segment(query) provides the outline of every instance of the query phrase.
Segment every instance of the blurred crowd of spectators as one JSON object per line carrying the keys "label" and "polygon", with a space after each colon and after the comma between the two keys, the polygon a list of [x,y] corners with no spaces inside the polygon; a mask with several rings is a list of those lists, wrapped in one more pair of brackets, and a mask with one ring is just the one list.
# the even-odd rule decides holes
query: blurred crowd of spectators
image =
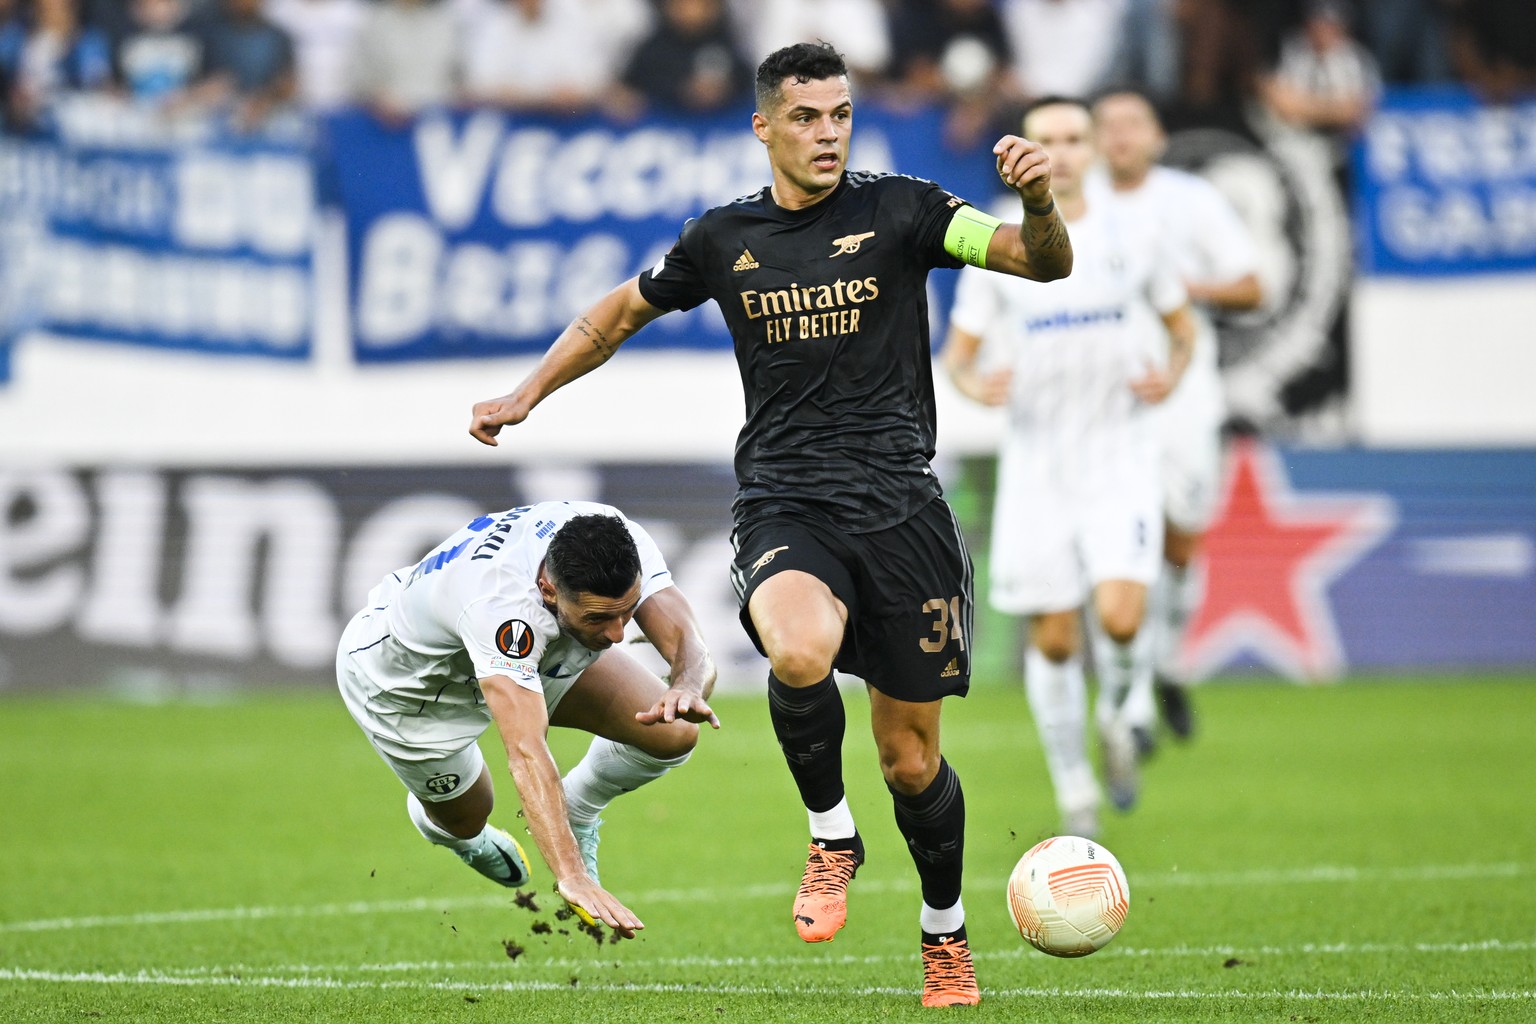
{"label": "blurred crowd of spectators", "polygon": [[1345,133],[1365,116],[1382,83],[1466,82],[1496,102],[1536,90],[1536,3],[1531,0],[1109,0],[0,0],[0,82],[5,130],[26,131],[44,121],[56,97],[81,91],[114,96],[165,119],[221,113],[239,128],[256,128],[276,113],[364,104],[386,120],[400,120],[430,106],[488,104],[514,110],[630,117],[645,110],[710,111],[750,102],[753,70],[760,56],[795,39],[827,39],[848,57],[860,94],[896,104],[945,103],[952,139],[966,143],[1009,124],[1022,103],[1042,94],[1088,95],[1112,85],[1138,87],[1169,111],[1173,120],[1217,121],[1255,101],[1285,122]]}

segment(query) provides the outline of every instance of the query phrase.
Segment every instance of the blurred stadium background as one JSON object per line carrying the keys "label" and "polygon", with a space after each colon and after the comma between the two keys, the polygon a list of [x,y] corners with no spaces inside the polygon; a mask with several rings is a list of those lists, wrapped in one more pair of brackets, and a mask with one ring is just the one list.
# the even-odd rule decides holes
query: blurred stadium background
{"label": "blurred stadium background", "polygon": [[[858,68],[859,127],[852,164],[928,176],[984,206],[996,190],[988,147],[1029,95],[1131,82],[1160,101],[1172,132],[1168,161],[1204,173],[1231,197],[1262,246],[1265,308],[1222,323],[1222,361],[1234,440],[1222,530],[1246,555],[1211,571],[1244,584],[1216,590],[1185,651],[1201,675],[1261,671],[1304,680],[1421,669],[1523,669],[1536,665],[1536,120],[1530,4],[1388,0],[1366,5],[1117,0],[777,3],[450,0],[136,0],[132,3],[1,2],[6,129],[0,153],[0,690],[82,687],[161,695],[251,685],[328,682],[333,636],[372,581],[478,511],[546,497],[600,497],[651,525],[706,619],[730,687],[756,688],[762,669],[737,627],[726,576],[730,453],[741,405],[729,343],[713,307],[663,320],[627,346],[617,366],[559,394],[493,451],[466,437],[470,403],[509,390],[572,314],[615,282],[656,260],[689,213],[754,189],[766,179],[761,149],[748,131],[751,55],[799,34],[832,38]],[[984,572],[995,419],[943,391],[940,460]],[[1006,622],[983,631],[983,683],[1015,676],[1017,649]],[[1319,124],[1274,99],[1285,82],[1336,112]],[[934,338],[941,338],[952,275],[934,275]]]}
{"label": "blurred stadium background", "polygon": [[[665,0],[0,0],[0,759],[7,801],[0,817],[0,973],[17,1019],[337,1019],[414,1013],[436,993],[542,1020],[609,1011],[613,991],[676,992],[683,963],[712,972],[704,1015],[744,1008],[766,1020],[851,1019],[913,1003],[886,965],[907,962],[907,903],[871,898],[848,958],[807,955],[777,931],[802,827],[763,721],[748,714],[765,669],[741,633],[727,576],[731,456],[742,400],[730,344],[712,307],[660,321],[489,449],[466,435],[471,403],[509,391],[575,311],[664,252],[689,214],[762,186],[767,164],[747,129],[755,59],[793,38],[827,37],[857,68],[854,165],[930,177],[984,207],[997,188],[989,147],[1030,96],[1135,84],[1160,103],[1172,136],[1167,161],[1206,175],[1226,193],[1260,242],[1265,306],[1219,323],[1231,442],[1207,600],[1183,652],[1195,673],[1222,681],[1200,700],[1214,727],[1187,752],[1158,761],[1145,805],[1108,834],[1140,894],[1127,947],[1072,975],[1018,957],[991,902],[1010,863],[1053,816],[1021,693],[1016,625],[981,610],[975,691],[946,728],[968,770],[977,931],[1001,1010],[1038,998],[1057,1019],[1359,1019],[1527,1019],[1530,928],[1529,726],[1536,700],[1536,4],[1512,0]],[[335,636],[370,585],[482,511],[565,496],[612,501],[649,526],[705,621],[733,722],[684,774],[615,810],[613,880],[649,900],[651,957],[588,975],[575,1005],[576,960],[525,957],[534,980],[507,981],[505,906],[423,848],[396,812],[398,793],[329,697]],[[958,398],[940,373],[940,471],[985,577],[997,419]],[[719,848],[709,878],[730,913],[700,915],[687,890],[659,889],[650,864],[689,864],[707,833]],[[870,893],[904,892],[905,854],[875,828]],[[881,801],[866,729],[850,729],[851,791]],[[933,337],[943,338],[953,274],[933,276]],[[786,964],[804,973],[818,1000],[783,996]],[[1348,684],[1305,691],[1275,680]]]}

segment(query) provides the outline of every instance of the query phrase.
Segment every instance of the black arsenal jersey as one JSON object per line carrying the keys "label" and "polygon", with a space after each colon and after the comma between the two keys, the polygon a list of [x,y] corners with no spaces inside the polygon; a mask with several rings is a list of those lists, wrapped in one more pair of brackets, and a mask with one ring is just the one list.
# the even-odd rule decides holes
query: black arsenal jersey
{"label": "black arsenal jersey", "polygon": [[662,310],[690,309],[713,297],[732,334],[747,405],[735,452],[737,521],[747,513],[810,509],[852,532],[872,532],[904,521],[942,492],[931,468],[936,432],[926,281],[930,269],[963,265],[943,248],[946,228],[963,201],[928,181],[901,175],[847,172],[832,194],[805,210],[785,210],[766,188],[688,221],[667,257],[638,278],[642,297]]}

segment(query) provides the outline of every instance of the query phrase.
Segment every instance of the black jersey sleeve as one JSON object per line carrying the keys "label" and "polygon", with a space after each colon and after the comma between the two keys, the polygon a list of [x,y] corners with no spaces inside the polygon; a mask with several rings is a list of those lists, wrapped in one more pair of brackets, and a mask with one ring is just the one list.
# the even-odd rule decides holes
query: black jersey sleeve
{"label": "black jersey sleeve", "polygon": [[651,305],[664,310],[691,310],[711,297],[706,281],[699,271],[696,257],[704,239],[699,219],[693,218],[685,222],[677,240],[663,258],[653,267],[641,272],[638,283],[641,295]]}
{"label": "black jersey sleeve", "polygon": [[970,204],[934,183],[913,179],[920,187],[913,198],[914,208],[912,219],[917,245],[930,267],[959,268],[965,264],[945,250],[945,237],[951,220],[957,210]]}

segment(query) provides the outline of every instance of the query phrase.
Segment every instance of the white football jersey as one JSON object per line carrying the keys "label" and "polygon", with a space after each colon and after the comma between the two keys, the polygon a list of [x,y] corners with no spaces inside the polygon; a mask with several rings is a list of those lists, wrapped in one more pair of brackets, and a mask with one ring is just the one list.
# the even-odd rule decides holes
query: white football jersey
{"label": "white football jersey", "polygon": [[[1258,253],[1247,226],[1220,190],[1202,176],[1173,168],[1155,165],[1135,190],[1115,191],[1106,172],[1097,170],[1089,176],[1085,188],[1090,203],[1114,203],[1133,216],[1144,219],[1157,233],[1183,282],[1228,283],[1258,271]],[[1219,419],[1222,411],[1218,366],[1217,338],[1207,311],[1195,306],[1198,335],[1192,361],[1179,388],[1169,397],[1170,404],[1198,404]]]}
{"label": "white football jersey", "polygon": [[1127,437],[1145,432],[1140,417],[1145,408],[1130,389],[1130,382],[1167,360],[1166,332],[1157,316],[1183,306],[1188,298],[1154,231],[1141,219],[1123,216],[1110,205],[1089,206],[1084,216],[1067,224],[1074,252],[1073,272],[1062,280],[1040,283],[968,267],[962,270],[951,315],[952,326],[983,339],[982,365],[1008,365],[1014,371],[1008,443],[1027,441],[1087,467],[1124,462]]}
{"label": "white football jersey", "polygon": [[1154,166],[1137,189],[1117,192],[1101,169],[1089,175],[1084,189],[1090,205],[1110,199],[1153,224],[1160,234],[1177,271],[1185,281],[1226,283],[1258,271],[1258,254],[1248,229],[1234,208],[1217,187],[1199,175],[1163,166]]}
{"label": "white football jersey", "polygon": [[[660,551],[645,530],[611,506],[589,502],[557,500],[480,516],[445,540],[421,561],[388,574],[370,593],[367,606],[349,629],[344,652],[372,686],[371,703],[415,710],[416,702],[458,705],[483,705],[478,680],[493,674],[507,676],[518,685],[535,692],[564,688],[600,655],[562,633],[538,592],[537,574],[554,534],[569,520],[579,515],[604,514],[622,519],[637,545],[641,564],[641,601],[674,584]],[[364,616],[372,628],[361,629]]]}

